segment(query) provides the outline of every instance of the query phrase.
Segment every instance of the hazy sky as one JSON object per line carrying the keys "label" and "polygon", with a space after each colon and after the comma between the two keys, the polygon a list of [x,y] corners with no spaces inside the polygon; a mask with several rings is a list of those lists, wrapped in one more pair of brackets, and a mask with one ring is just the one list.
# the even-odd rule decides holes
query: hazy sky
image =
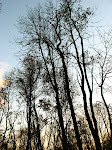
{"label": "hazy sky", "polygon": [[[2,10],[0,14],[0,80],[2,77],[2,73],[10,68],[17,66],[18,62],[18,58],[15,55],[15,53],[19,51],[19,47],[14,43],[14,38],[18,36],[18,33],[16,27],[13,25],[17,23],[17,20],[20,15],[25,15],[26,13],[27,7],[25,6],[34,7],[39,1],[39,0],[1,0],[2,4]],[[100,21],[99,24],[104,25],[112,25],[112,0],[82,0],[82,3],[84,7],[92,7],[93,9],[97,9],[96,14],[96,15],[94,18],[94,22],[96,21]],[[40,0],[40,2],[40,3],[44,4],[44,0]],[[57,0],[53,0],[55,1]]]}

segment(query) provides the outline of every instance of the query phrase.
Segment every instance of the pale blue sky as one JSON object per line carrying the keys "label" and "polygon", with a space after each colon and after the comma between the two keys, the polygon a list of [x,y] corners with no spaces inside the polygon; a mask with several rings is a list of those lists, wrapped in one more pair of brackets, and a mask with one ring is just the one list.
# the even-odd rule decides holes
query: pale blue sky
{"label": "pale blue sky", "polygon": [[[44,4],[44,0],[5,0],[1,0],[2,4],[2,10],[0,14],[0,74],[2,73],[9,68],[11,68],[18,65],[18,59],[15,55],[15,53],[19,51],[19,47],[14,43],[14,38],[18,36],[18,33],[16,27],[13,25],[17,23],[17,20],[20,15],[25,15],[26,13],[27,7],[25,6],[33,7],[39,2],[43,4]],[[82,5],[85,7],[92,7],[93,9],[97,8],[96,15],[93,20],[94,22],[99,21],[101,21],[97,24],[106,25],[112,25],[112,0],[82,0]],[[53,0],[55,1],[57,0]]]}
{"label": "pale blue sky", "polygon": [[[19,47],[14,43],[14,38],[18,36],[17,27],[16,29],[15,25],[17,22],[18,17],[21,16],[25,15],[27,8],[27,6],[32,7],[33,7],[37,4],[38,0],[1,0],[2,4],[2,10],[0,14],[0,74],[4,72],[5,70],[9,70],[9,68],[11,68],[17,65],[18,63],[18,58],[14,55],[19,51]],[[43,2],[44,0],[41,0],[41,4]]]}

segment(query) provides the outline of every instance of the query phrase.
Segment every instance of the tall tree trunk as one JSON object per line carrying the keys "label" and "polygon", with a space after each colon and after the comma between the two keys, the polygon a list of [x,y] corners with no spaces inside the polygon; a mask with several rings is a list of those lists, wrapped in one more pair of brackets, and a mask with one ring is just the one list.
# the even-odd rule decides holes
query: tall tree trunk
{"label": "tall tree trunk", "polygon": [[[96,130],[94,129],[93,124],[90,117],[87,106],[86,95],[85,91],[83,86],[82,87],[83,98],[84,104],[84,109],[85,113],[88,123],[90,129],[93,136],[95,142],[96,150],[101,150],[101,146],[100,141],[98,134],[98,130]],[[83,82],[82,80],[82,86],[83,84]]]}
{"label": "tall tree trunk", "polygon": [[29,74],[29,96],[27,100],[28,114],[28,119],[27,117],[28,125],[28,138],[26,150],[31,150],[31,109],[32,105],[31,107],[32,93],[32,74]]}
{"label": "tall tree trunk", "polygon": [[56,96],[57,108],[58,112],[59,122],[62,132],[62,140],[63,150],[68,150],[67,137],[65,133],[64,125],[64,121],[63,120],[61,106],[59,100],[58,92],[56,89]]}
{"label": "tall tree trunk", "polygon": [[[77,28],[74,22],[73,20],[73,22],[74,26],[79,36],[81,46],[82,52],[82,64],[79,58],[79,54],[76,42],[75,41],[73,34],[72,27],[70,29],[71,37],[73,41],[74,46],[76,53],[76,57],[78,65],[81,75],[81,83],[80,85],[83,97],[84,105],[84,109],[85,113],[88,123],[90,129],[93,136],[95,142],[96,150],[101,150],[101,146],[100,139],[98,133],[97,123],[94,112],[93,108],[92,99],[92,92],[88,79],[86,70],[85,61],[84,48],[83,44],[83,40],[78,29]],[[90,97],[89,99],[90,103],[90,107],[92,115],[93,123],[90,117],[90,115],[88,111],[87,100],[85,89],[84,84],[85,86],[85,81],[86,83],[89,91]],[[94,126],[93,124],[94,122]]]}
{"label": "tall tree trunk", "polygon": [[51,52],[49,48],[49,45],[46,46],[48,46],[49,54],[51,62],[53,74],[53,77],[54,83],[53,83],[48,69],[46,61],[44,57],[44,56],[41,45],[40,46],[40,42],[39,45],[41,52],[45,65],[47,71],[50,81],[51,84],[55,93],[56,97],[56,101],[58,114],[59,122],[62,133],[62,142],[63,150],[68,150],[67,137],[65,131],[63,118],[61,104],[60,106],[59,95],[58,88],[56,79],[55,68],[54,63],[51,57]]}
{"label": "tall tree trunk", "polygon": [[63,67],[65,76],[66,90],[68,100],[70,108],[72,118],[75,132],[76,134],[77,144],[79,148],[79,150],[83,150],[82,145],[82,143],[78,128],[77,120],[76,119],[76,115],[74,110],[72,101],[70,93],[69,82],[68,76],[67,69],[65,62],[64,56],[62,52],[58,49],[60,52],[60,56],[62,60]]}
{"label": "tall tree trunk", "polygon": [[35,103],[33,109],[34,107],[35,118],[36,116],[37,128],[37,132],[36,130],[38,139],[38,144],[37,145],[39,150],[43,150],[42,144],[41,141],[40,130],[40,126],[38,117],[37,112],[35,107]]}
{"label": "tall tree trunk", "polygon": [[[103,83],[102,81],[101,88],[101,96],[103,100],[104,104],[106,108],[109,120],[110,132],[110,141],[112,144],[112,124],[111,117],[108,106],[105,100],[103,93]],[[110,147],[111,149],[112,147],[112,146]]]}
{"label": "tall tree trunk", "polygon": [[26,150],[31,150],[31,101],[30,103],[29,106],[30,104],[28,111],[28,138]]}

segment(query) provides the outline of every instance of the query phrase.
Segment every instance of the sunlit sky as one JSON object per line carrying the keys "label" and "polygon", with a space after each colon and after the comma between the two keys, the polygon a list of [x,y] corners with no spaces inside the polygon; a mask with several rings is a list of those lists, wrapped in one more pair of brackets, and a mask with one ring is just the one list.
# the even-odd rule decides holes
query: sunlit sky
{"label": "sunlit sky", "polygon": [[[2,9],[0,15],[0,80],[2,80],[3,73],[12,68],[17,66],[18,64],[18,57],[14,55],[20,50],[20,47],[14,43],[14,38],[17,37],[18,37],[18,32],[16,27],[15,26],[15,25],[17,22],[18,17],[22,15],[22,16],[26,14],[27,6],[32,7],[36,6],[39,1],[43,6],[45,2],[45,0],[5,0],[1,0],[2,4]],[[94,22],[100,22],[97,24],[101,25],[99,24],[106,26],[111,26],[112,24],[112,0],[82,0],[82,5],[85,7],[90,7],[94,9],[94,10],[97,9],[96,12],[96,14],[93,19]],[[55,0],[54,0],[52,1],[57,1]]]}

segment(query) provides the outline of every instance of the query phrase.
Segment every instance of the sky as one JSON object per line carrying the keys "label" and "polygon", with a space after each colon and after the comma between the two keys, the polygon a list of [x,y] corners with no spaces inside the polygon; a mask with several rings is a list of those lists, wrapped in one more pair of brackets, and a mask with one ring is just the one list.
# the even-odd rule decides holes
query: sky
{"label": "sky", "polygon": [[[25,15],[27,11],[27,6],[32,7],[36,6],[39,1],[43,6],[45,2],[45,0],[4,0],[0,0],[2,3],[2,9],[0,13],[0,87],[2,83],[2,78],[4,73],[14,67],[18,66],[19,60],[16,54],[20,49],[20,48],[14,41],[15,38],[18,37],[18,32],[16,27],[15,26],[17,23],[18,18]],[[94,17],[93,22],[98,22],[98,25],[109,26],[111,26],[112,24],[112,0],[82,0],[82,5],[85,7],[90,7],[94,10],[96,10],[96,13]],[[57,0],[52,0],[55,1]]]}
{"label": "sky", "polygon": [[[2,79],[3,76],[6,71],[8,71],[14,67],[16,67],[18,64],[19,60],[16,54],[20,49],[20,47],[16,44],[14,39],[18,37],[18,32],[16,27],[15,26],[17,23],[18,18],[25,15],[27,11],[27,6],[32,7],[33,7],[37,4],[38,0],[1,0],[2,5],[2,9],[0,13],[0,86],[1,86],[3,82]],[[44,0],[41,0],[41,4],[42,2]]]}

